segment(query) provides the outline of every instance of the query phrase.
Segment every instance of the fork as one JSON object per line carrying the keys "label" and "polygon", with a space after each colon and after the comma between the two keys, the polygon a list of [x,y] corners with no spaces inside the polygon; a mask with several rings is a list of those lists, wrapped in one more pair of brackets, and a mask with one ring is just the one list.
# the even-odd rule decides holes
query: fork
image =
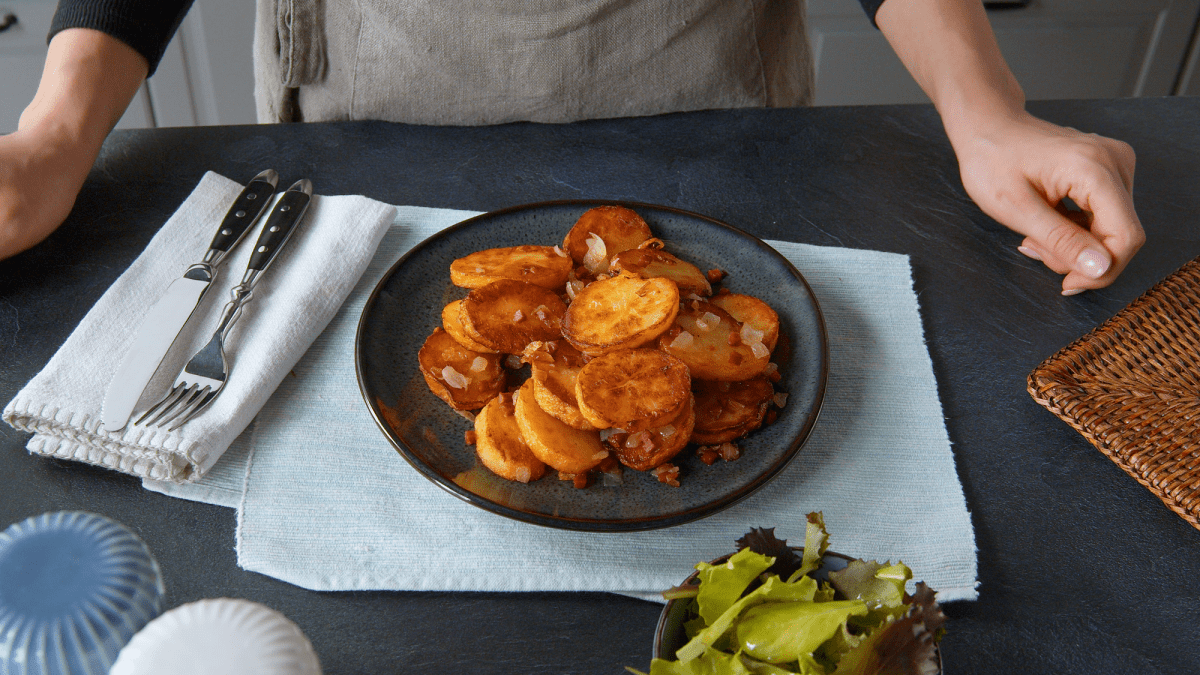
{"label": "fork", "polygon": [[287,241],[307,209],[311,199],[312,185],[308,179],[301,179],[286,190],[273,207],[257,241],[242,281],[231,290],[232,300],[225,305],[216,330],[206,345],[193,355],[175,380],[170,391],[137,420],[136,424],[163,428],[173,431],[208,407],[222,390],[227,380],[229,369],[224,345],[235,323],[240,316],[245,305],[253,296],[252,290],[259,277],[271,263]]}

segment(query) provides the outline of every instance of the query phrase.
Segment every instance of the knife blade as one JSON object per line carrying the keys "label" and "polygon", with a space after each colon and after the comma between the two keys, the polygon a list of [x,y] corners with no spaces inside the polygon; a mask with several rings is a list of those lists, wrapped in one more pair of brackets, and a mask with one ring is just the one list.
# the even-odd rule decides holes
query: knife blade
{"label": "knife blade", "polygon": [[123,429],[149,381],[215,278],[218,265],[258,219],[270,204],[278,183],[278,174],[269,168],[255,176],[232,204],[201,262],[191,265],[182,276],[171,283],[164,294],[146,314],[134,340],[108,386],[100,415],[104,429],[113,432]]}

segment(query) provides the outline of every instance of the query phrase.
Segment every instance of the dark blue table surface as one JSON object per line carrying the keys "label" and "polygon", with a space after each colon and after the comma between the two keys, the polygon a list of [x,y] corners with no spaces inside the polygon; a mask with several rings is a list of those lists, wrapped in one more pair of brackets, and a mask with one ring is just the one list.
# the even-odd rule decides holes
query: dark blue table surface
{"label": "dark blue table surface", "polygon": [[[1050,121],[1127,140],[1138,153],[1135,199],[1149,242],[1119,280],[1108,289],[1064,299],[1056,275],[1015,252],[1020,238],[981,213],[965,195],[948,141],[932,108],[921,106],[722,111],[564,125],[515,124],[481,128],[420,127],[371,122],[169,129],[116,133],[109,139],[66,224],[45,243],[0,265],[0,403],[7,402],[44,365],[110,283],[125,269],[208,169],[244,182],[264,167],[276,167],[285,183],[307,175],[323,194],[359,193],[390,203],[481,210],[554,199],[601,198],[665,204],[713,216],[764,238],[908,253],[951,441],[979,544],[979,601],[951,604],[943,652],[947,673],[1200,673],[1200,533],[1028,396],[1024,379],[1040,361],[1102,322],[1200,251],[1200,98],[1035,102],[1029,109]],[[647,668],[659,606],[610,594],[311,592],[236,567],[233,510],[148,493],[131,477],[79,464],[30,457],[23,448],[28,436],[4,425],[0,430],[0,526],[49,510],[82,509],[113,517],[140,533],[163,565],[169,607],[205,597],[242,597],[265,603],[294,619],[313,641],[328,674],[427,670],[451,673],[621,673],[624,665]]]}

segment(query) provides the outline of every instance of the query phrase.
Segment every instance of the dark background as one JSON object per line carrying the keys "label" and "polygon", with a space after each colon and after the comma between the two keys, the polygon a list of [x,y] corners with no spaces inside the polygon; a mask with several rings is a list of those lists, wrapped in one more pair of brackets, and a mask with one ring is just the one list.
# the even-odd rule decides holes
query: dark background
{"label": "dark background", "polygon": [[[359,193],[388,203],[484,210],[552,199],[620,199],[668,205],[709,215],[764,238],[908,253],[951,441],[978,540],[980,599],[946,606],[950,620],[942,651],[948,673],[1200,673],[1200,534],[1027,395],[1024,378],[1040,361],[1093,328],[1200,251],[1196,227],[1200,201],[1200,99],[1139,99],[1032,103],[1029,110],[1052,121],[1128,141],[1138,153],[1135,199],[1149,243],[1111,288],[1064,299],[1056,275],[1016,252],[1020,238],[981,213],[965,195],[949,145],[931,106],[705,112],[563,125],[516,124],[481,128],[418,127],[374,122],[146,130],[113,134],[65,225],[43,244],[0,265],[0,398],[7,402],[38,372],[109,284],[125,269],[208,169],[243,182],[266,166],[276,167],[284,184],[307,175],[323,194]],[[30,457],[23,448],[28,436],[2,425],[0,439],[0,527],[48,510],[83,509],[111,517],[133,528],[149,545],[165,571],[168,608],[204,597],[243,597],[267,604],[295,620],[310,638],[327,674],[431,670],[456,673],[621,673],[625,665],[646,669],[660,606],[609,594],[312,592],[236,568],[233,510],[148,493],[131,477],[75,463]]]}

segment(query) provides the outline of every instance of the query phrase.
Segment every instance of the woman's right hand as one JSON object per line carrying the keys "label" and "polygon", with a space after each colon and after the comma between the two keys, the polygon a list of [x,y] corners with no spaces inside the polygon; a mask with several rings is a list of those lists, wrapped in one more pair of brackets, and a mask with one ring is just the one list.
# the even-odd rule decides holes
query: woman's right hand
{"label": "woman's right hand", "polygon": [[96,156],[90,147],[34,130],[23,129],[0,137],[0,259],[10,257],[35,245],[50,235],[67,217]]}
{"label": "woman's right hand", "polygon": [[128,45],[104,33],[89,29],[76,28],[60,31],[51,39],[38,91],[21,116],[17,131],[0,137],[0,259],[10,257],[41,242],[66,219],[108,133],[112,130],[146,77],[150,66],[144,57]]}

